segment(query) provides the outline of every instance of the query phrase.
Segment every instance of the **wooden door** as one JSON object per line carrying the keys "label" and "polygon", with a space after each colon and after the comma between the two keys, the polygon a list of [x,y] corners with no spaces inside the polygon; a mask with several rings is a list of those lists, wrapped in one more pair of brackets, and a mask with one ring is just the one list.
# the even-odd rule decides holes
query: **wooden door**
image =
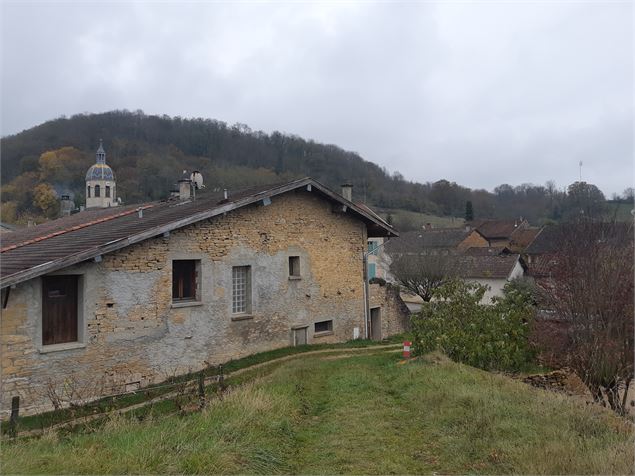
{"label": "wooden door", "polygon": [[294,329],[293,331],[294,335],[294,344],[295,346],[306,345],[307,343],[307,327],[303,327],[303,328]]}
{"label": "wooden door", "polygon": [[48,276],[42,278],[42,345],[47,345],[71,342],[76,342],[78,338],[78,308],[77,304],[78,276],[74,275]]}

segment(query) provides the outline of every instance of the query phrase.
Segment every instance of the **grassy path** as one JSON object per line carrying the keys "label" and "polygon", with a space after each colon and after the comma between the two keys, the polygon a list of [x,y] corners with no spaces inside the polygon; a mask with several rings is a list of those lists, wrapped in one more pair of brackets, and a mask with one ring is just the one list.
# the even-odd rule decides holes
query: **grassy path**
{"label": "grassy path", "polygon": [[3,445],[1,473],[117,473],[319,474],[330,473],[383,474],[445,473],[620,474],[632,472],[633,452],[632,426],[604,409],[582,405],[559,395],[541,391],[499,375],[493,375],[440,359],[422,359],[401,365],[398,353],[386,351],[336,356],[326,354],[310,355],[256,370],[259,377],[234,390],[199,414],[138,422],[116,417],[98,432],[61,437],[51,434],[35,441],[21,441]]}

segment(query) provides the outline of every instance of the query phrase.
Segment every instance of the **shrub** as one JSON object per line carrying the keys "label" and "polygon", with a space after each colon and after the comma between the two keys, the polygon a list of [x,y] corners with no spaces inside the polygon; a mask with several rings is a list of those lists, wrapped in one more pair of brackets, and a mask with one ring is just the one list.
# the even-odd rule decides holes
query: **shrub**
{"label": "shrub", "polygon": [[416,354],[423,354],[439,349],[454,360],[460,362],[487,370],[519,370],[533,358],[528,338],[531,320],[534,313],[531,292],[523,283],[511,282],[505,288],[503,298],[495,298],[491,305],[480,304],[487,287],[482,285],[456,280],[452,280],[438,289],[436,300],[423,306],[421,312],[413,317],[414,350]]}

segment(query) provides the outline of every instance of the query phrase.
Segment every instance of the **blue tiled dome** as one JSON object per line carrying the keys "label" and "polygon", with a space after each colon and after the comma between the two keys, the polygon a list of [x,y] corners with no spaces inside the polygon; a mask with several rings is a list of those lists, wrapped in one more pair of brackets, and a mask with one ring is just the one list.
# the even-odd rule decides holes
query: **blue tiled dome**
{"label": "blue tiled dome", "polygon": [[109,166],[104,163],[97,163],[90,167],[86,174],[85,181],[94,180],[106,180],[115,181],[115,176],[113,170]]}

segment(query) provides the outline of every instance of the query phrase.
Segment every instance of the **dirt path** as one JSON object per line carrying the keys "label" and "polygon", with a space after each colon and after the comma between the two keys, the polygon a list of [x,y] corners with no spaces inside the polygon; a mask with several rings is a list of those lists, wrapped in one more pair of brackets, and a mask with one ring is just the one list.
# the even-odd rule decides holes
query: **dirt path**
{"label": "dirt path", "polygon": [[[125,414],[143,407],[183,395],[184,391],[195,388],[197,384],[196,380],[185,384],[183,390],[170,392],[151,399],[147,401],[116,409],[108,412],[104,412],[78,417],[74,419],[58,423],[42,429],[25,430],[18,433],[17,437],[29,437],[39,435],[46,431],[52,431],[78,425],[86,424],[105,417],[116,414]],[[294,354],[282,357],[246,367],[224,375],[226,379],[254,370],[278,363],[289,361],[300,357],[324,354],[335,354],[330,358],[341,358],[350,356],[355,353],[371,354],[385,352],[398,352],[401,348],[401,344],[388,344],[375,346],[337,349],[323,349]],[[218,380],[218,376],[212,376],[205,379],[205,385],[216,383]]]}

